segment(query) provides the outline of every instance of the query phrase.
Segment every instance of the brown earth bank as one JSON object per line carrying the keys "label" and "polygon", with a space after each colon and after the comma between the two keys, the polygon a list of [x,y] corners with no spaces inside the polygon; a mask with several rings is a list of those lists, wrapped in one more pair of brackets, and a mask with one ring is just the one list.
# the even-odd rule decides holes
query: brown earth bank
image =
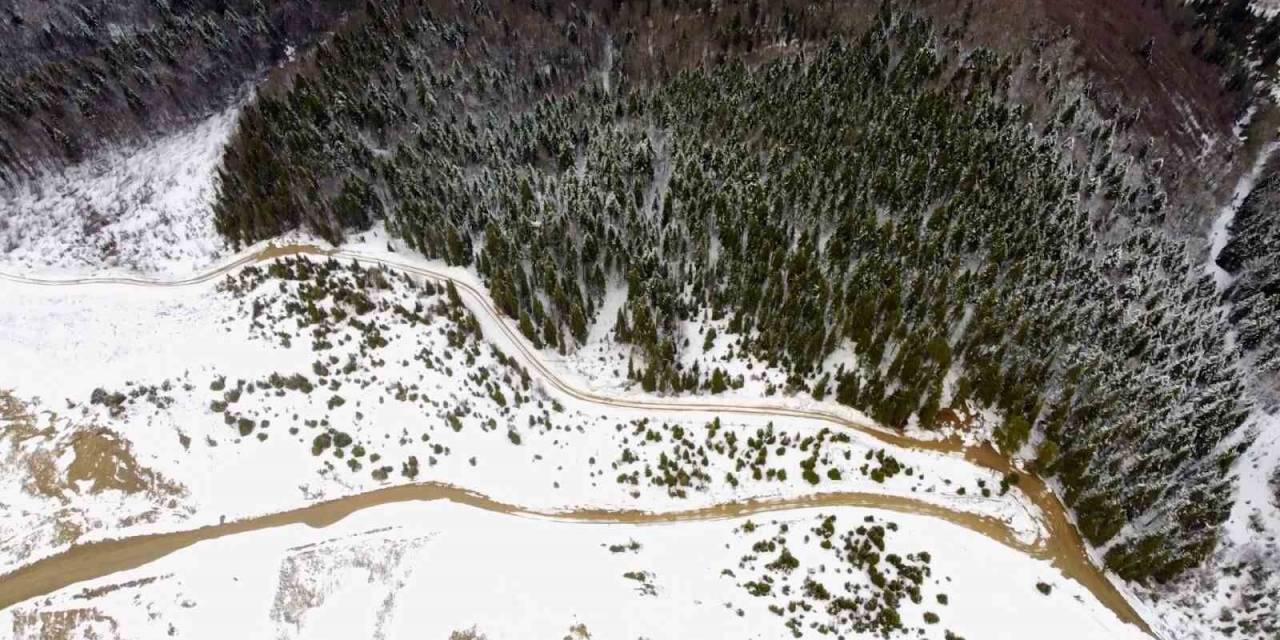
{"label": "brown earth bank", "polygon": [[[41,545],[50,544],[58,547],[73,544],[95,526],[86,518],[77,499],[109,492],[145,496],[151,509],[120,516],[115,526],[126,527],[155,520],[161,510],[175,507],[186,494],[186,488],[139,463],[126,439],[106,427],[76,424],[48,411],[37,413],[36,407],[15,397],[11,392],[0,389],[0,477],[16,480],[10,487],[42,502],[47,537],[15,535],[4,544],[23,553],[35,552]],[[0,528],[3,534],[30,534],[7,525]]]}

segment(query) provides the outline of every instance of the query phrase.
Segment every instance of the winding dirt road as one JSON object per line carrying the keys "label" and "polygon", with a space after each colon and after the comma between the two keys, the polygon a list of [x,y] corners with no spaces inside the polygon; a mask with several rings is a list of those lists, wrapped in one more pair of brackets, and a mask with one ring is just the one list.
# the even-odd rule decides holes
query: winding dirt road
{"label": "winding dirt road", "polygon": [[[907,497],[868,493],[836,493],[781,499],[747,500],[691,510],[662,513],[589,509],[539,512],[500,502],[480,494],[447,485],[428,483],[390,487],[320,503],[290,511],[180,532],[139,536],[78,545],[0,577],[0,609],[82,581],[141,566],[200,541],[296,523],[325,526],[359,510],[393,502],[442,499],[515,516],[550,518],[578,522],[666,523],[732,517],[754,513],[820,506],[872,507],[939,518],[974,531],[1037,558],[1047,559],[1067,576],[1085,586],[1121,619],[1151,634],[1151,629],[1092,560],[1060,501],[1039,477],[1022,473],[1018,489],[1038,508],[1047,535],[1033,543],[1025,543],[1000,519],[957,510]],[[989,446],[965,446],[959,439],[923,440],[849,419],[835,412],[764,404],[720,404],[698,400],[631,398],[601,395],[572,385],[550,368],[481,290],[439,271],[406,261],[304,245],[285,245],[250,252],[200,274],[185,279],[165,280],[110,276],[55,280],[0,273],[0,280],[29,285],[69,287],[108,284],[150,287],[182,287],[208,282],[246,265],[285,256],[308,255],[348,259],[451,283],[467,298],[472,311],[486,315],[523,362],[553,389],[572,398],[599,405],[666,412],[709,412],[812,420],[859,431],[892,446],[960,455],[970,462],[1002,474],[1015,471],[1009,461]]]}
{"label": "winding dirt road", "polygon": [[52,592],[75,583],[135,568],[201,541],[292,524],[306,524],[316,528],[328,526],[360,510],[391,503],[444,500],[502,514],[580,523],[659,524],[725,519],[755,514],[815,507],[867,507],[935,517],[962,526],[1029,554],[1044,557],[1044,547],[1038,543],[1025,543],[1002,521],[993,517],[959,511],[908,497],[859,492],[840,492],[781,498],[752,499],[685,510],[658,513],[638,510],[617,510],[584,508],[559,511],[538,511],[495,500],[483,494],[441,483],[420,483],[388,487],[287,511],[185,531],[138,536],[77,545],[63,553],[32,563],[0,579],[0,610],[17,603]]}

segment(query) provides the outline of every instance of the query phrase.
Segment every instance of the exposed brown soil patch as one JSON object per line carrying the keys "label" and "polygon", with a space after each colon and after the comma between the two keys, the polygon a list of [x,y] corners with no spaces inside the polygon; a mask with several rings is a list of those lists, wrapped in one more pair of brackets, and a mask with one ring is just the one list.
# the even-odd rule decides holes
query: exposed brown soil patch
{"label": "exposed brown soil patch", "polygon": [[47,640],[103,640],[120,638],[116,621],[92,608],[80,608],[58,611],[46,611],[32,610],[16,612],[13,621],[13,633],[16,640],[34,639]]}
{"label": "exposed brown soil patch", "polygon": [[[173,506],[175,498],[185,494],[185,487],[142,465],[119,435],[103,427],[81,427],[52,413],[37,413],[31,406],[16,398],[11,392],[0,390],[0,446],[0,474],[19,483],[23,493],[52,502],[44,511],[44,521],[29,521],[35,531],[44,525],[50,533],[45,542],[58,546],[73,544],[86,533],[86,522],[73,503],[76,496],[82,494],[95,495],[112,490],[131,495],[142,494],[149,496],[151,504]],[[126,515],[118,522],[122,527],[148,521],[155,517],[155,511]],[[69,455],[71,462],[65,466],[59,462]]]}
{"label": "exposed brown soil patch", "polygon": [[84,483],[90,483],[90,492],[94,494],[109,490],[116,490],[128,493],[149,492],[154,494],[175,495],[182,493],[181,486],[166,480],[153,471],[140,465],[123,440],[116,434],[104,428],[96,428],[78,433],[71,440],[74,458],[66,471],[65,483],[71,487],[77,487]]}
{"label": "exposed brown soil patch", "polygon": [[966,430],[972,427],[977,418],[976,414],[969,412],[965,407],[950,407],[940,409],[935,418],[935,426],[940,427],[948,427],[961,430]]}
{"label": "exposed brown soil patch", "polygon": [[0,389],[0,437],[11,439],[16,444],[30,438],[39,436],[50,437],[53,433],[52,427],[43,430],[37,429],[35,417],[30,411],[27,405],[15,397],[9,391]]}
{"label": "exposed brown soil patch", "polygon": [[[1038,0],[1039,8],[1053,24],[1069,28],[1085,67],[1101,80],[1115,97],[1107,106],[1143,111],[1139,121],[1148,134],[1166,136],[1174,146],[1184,151],[1198,150],[1202,143],[1196,130],[1186,116],[1190,114],[1208,135],[1228,136],[1241,105],[1242,93],[1225,93],[1220,80],[1222,70],[1193,54],[1191,36],[1177,33],[1164,3],[1136,0]],[[1154,43],[1150,63],[1137,52],[1149,39]],[[998,4],[1019,4],[1007,0]]]}
{"label": "exposed brown soil patch", "polygon": [[[78,427],[51,415],[47,418],[48,425],[40,429],[38,419],[28,406],[6,391],[0,391],[0,437],[9,440],[12,446],[6,465],[23,474],[25,489],[31,494],[68,502],[70,494],[81,492],[87,485],[87,492],[93,494],[114,490],[130,494],[144,492],[157,496],[175,496],[185,492],[182,487],[140,464],[124,439],[105,427]],[[64,471],[57,463],[69,450],[74,456]]]}

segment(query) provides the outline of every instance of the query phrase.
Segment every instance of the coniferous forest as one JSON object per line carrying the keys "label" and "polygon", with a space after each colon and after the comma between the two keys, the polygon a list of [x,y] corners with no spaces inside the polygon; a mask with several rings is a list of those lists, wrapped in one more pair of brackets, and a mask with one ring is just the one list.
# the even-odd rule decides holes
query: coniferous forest
{"label": "coniferous forest", "polygon": [[[943,26],[886,4],[858,24],[837,24],[755,1],[723,11],[714,24],[715,47],[696,56],[676,47],[655,46],[639,8],[608,16],[537,2],[503,9],[379,0],[320,47],[291,81],[263,92],[242,114],[222,171],[215,219],[219,232],[243,245],[300,226],[336,242],[379,221],[419,253],[478,270],[500,306],[537,345],[571,352],[594,322],[606,322],[633,350],[635,384],[658,394],[719,388],[712,372],[683,367],[677,321],[707,317],[726,319],[746,351],[788,372],[791,392],[829,396],[892,426],[936,427],[940,409],[970,404],[1000,416],[994,439],[1003,451],[1033,459],[1035,470],[1058,481],[1086,539],[1105,550],[1106,564],[1127,579],[1165,581],[1199,564],[1210,552],[1230,504],[1228,466],[1249,441],[1233,436],[1249,410],[1241,358],[1275,369],[1278,314],[1272,273],[1241,281],[1229,296],[1261,300],[1239,316],[1242,340],[1228,341],[1216,317],[1221,299],[1197,249],[1165,227],[1171,203],[1130,117],[1101,117],[1048,56],[1010,56],[962,44],[964,24]],[[1272,239],[1223,252],[1229,271],[1264,263]],[[616,317],[598,317],[605,291],[621,282],[628,300]],[[1245,205],[1236,225],[1274,235]],[[829,358],[846,346],[853,357]]]}
{"label": "coniferous forest", "polygon": [[194,0],[154,1],[82,0],[75,2],[50,2],[46,0],[12,0],[0,8],[0,187],[13,185],[44,168],[91,158],[93,152],[117,144],[136,142],[196,121],[244,92],[251,78],[288,56],[290,47],[307,45],[357,3],[353,0],[305,0],[298,2],[263,2],[256,0]]}
{"label": "coniferous forest", "polygon": [[1267,166],[1264,176],[1243,201],[1228,229],[1229,239],[1217,257],[1217,264],[1236,278],[1225,293],[1232,306],[1228,319],[1236,330],[1240,346],[1254,369],[1265,379],[1280,383],[1280,274],[1276,271],[1280,262],[1280,222],[1277,218],[1280,202],[1280,175],[1274,166]]}

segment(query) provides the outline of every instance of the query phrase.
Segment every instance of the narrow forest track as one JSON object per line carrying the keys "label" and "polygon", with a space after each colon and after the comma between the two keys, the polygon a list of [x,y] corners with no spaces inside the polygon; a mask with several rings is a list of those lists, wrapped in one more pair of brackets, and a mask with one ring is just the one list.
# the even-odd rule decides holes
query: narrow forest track
{"label": "narrow forest track", "polygon": [[725,404],[693,399],[655,399],[603,395],[575,386],[556,373],[479,288],[441,271],[413,262],[293,243],[252,250],[197,275],[171,280],[110,276],[57,279],[35,278],[0,272],[0,280],[40,287],[73,287],[103,285],[174,288],[208,283],[245,266],[289,256],[337,257],[451,284],[469,300],[472,311],[483,313],[521,360],[555,391],[580,401],[603,406],[672,413],[689,412],[792,418],[815,421],[857,431],[894,447],[963,456],[968,462],[1001,474],[1019,473],[1020,481],[1011,489],[1020,491],[1038,508],[1045,533],[1037,542],[1024,543],[1008,525],[998,519],[903,496],[869,493],[834,493],[797,498],[737,501],[685,511],[653,512],[588,509],[540,512],[498,502],[480,494],[442,484],[413,484],[379,489],[289,511],[179,532],[137,536],[77,545],[0,577],[0,610],[75,583],[143,565],[203,540],[296,523],[324,526],[361,509],[392,502],[443,499],[513,515],[553,518],[577,522],[666,523],[709,519],[818,506],[871,507],[935,517],[969,529],[1036,558],[1048,560],[1067,577],[1082,584],[1120,619],[1154,636],[1153,631],[1100,568],[1095,565],[1060,500],[1040,477],[1019,470],[989,445],[966,445],[960,438],[932,439],[916,438],[824,410],[751,403]]}

